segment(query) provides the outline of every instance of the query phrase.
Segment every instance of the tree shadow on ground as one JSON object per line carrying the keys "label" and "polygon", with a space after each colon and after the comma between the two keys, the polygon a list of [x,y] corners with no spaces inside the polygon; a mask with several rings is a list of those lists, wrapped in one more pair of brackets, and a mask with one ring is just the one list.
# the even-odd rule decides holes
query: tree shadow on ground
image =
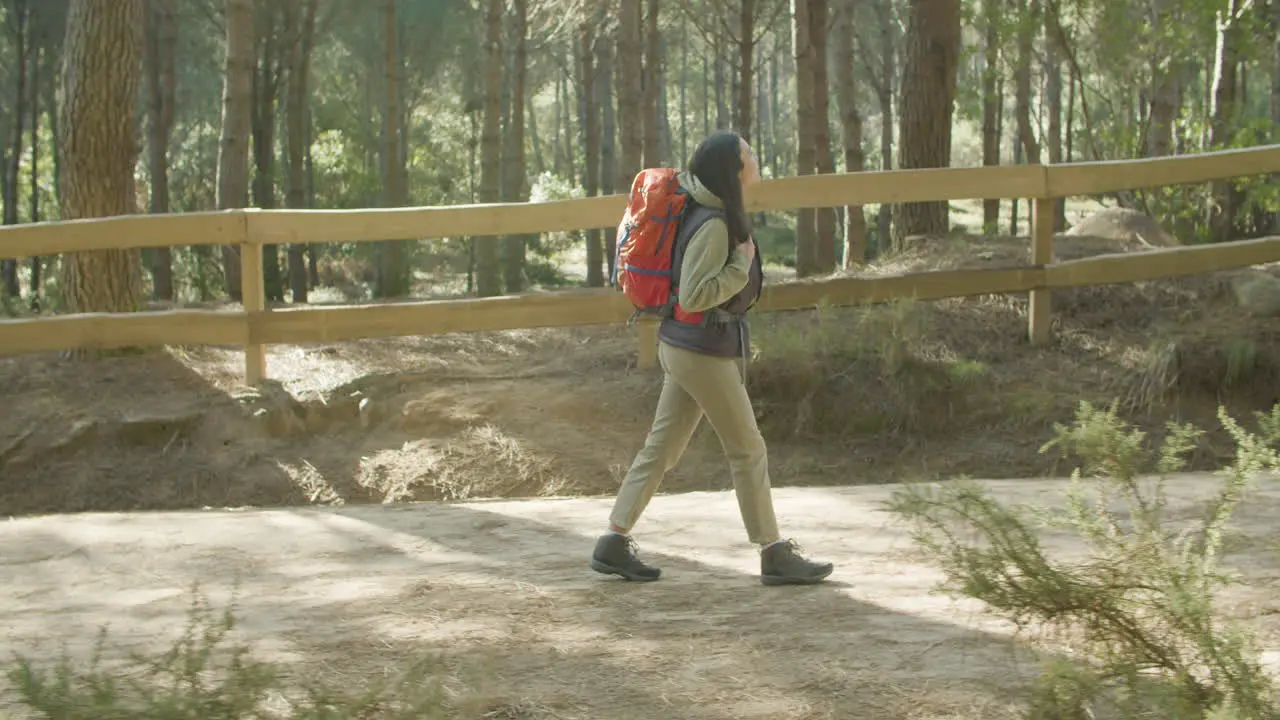
{"label": "tree shadow on ground", "polygon": [[[928,608],[917,615],[866,599],[895,590],[884,585],[860,589],[856,556],[841,552],[833,582],[813,587],[764,588],[747,568],[756,557],[749,547],[738,561],[705,562],[669,551],[648,551],[645,556],[664,567],[664,580],[644,585],[593,574],[586,566],[595,539],[550,520],[565,503],[550,501],[538,520],[474,505],[430,505],[395,512],[351,507],[336,513],[421,539],[422,577],[393,600],[397,619],[369,618],[361,635],[375,655],[402,656],[438,651],[470,667],[486,667],[488,691],[525,704],[585,712],[584,717],[651,718],[805,717],[887,718],[970,716],[999,717],[1012,713],[1012,698],[1034,670],[1026,653],[1006,635],[964,625],[965,617]],[[724,518],[704,517],[699,531],[685,513],[649,532],[655,538],[674,531],[673,544],[689,546],[689,538],[723,537],[716,527]],[[480,561],[433,563],[431,555],[477,555]],[[351,647],[340,644],[327,651],[351,659]],[[563,516],[579,519],[583,504]],[[588,505],[604,517],[603,504]],[[897,597],[909,607],[917,599]]]}

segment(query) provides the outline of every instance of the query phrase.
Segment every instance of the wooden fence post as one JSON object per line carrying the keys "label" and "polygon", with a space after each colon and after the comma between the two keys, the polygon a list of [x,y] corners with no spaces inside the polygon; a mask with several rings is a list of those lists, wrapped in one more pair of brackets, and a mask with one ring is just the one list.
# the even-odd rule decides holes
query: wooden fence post
{"label": "wooden fence post", "polygon": [[245,221],[245,240],[239,246],[241,266],[241,283],[243,308],[248,315],[249,341],[245,347],[245,383],[254,386],[266,378],[266,361],[265,346],[252,341],[253,329],[256,315],[267,311],[265,300],[265,284],[263,270],[263,247],[248,232],[248,215],[242,215]]}
{"label": "wooden fence post", "polygon": [[658,366],[658,322],[647,319],[641,319],[636,321],[637,337],[637,368],[641,370],[650,370]]}
{"label": "wooden fence post", "polygon": [[[1053,251],[1055,204],[1055,198],[1035,198],[1032,225],[1031,263],[1037,265],[1047,265],[1053,263]],[[1028,332],[1031,345],[1043,345],[1048,343],[1050,339],[1051,309],[1051,292],[1048,288],[1032,289],[1029,293]]]}

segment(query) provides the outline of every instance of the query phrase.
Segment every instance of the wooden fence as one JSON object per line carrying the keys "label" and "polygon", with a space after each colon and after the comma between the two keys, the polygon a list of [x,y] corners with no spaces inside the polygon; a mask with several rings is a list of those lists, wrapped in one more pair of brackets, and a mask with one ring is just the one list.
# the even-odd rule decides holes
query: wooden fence
{"label": "wooden fence", "polygon": [[[375,305],[270,309],[265,304],[262,259],[263,244],[347,242],[525,234],[616,227],[625,203],[623,195],[554,202],[362,210],[241,210],[173,215],[141,215],[0,227],[0,259],[94,250],[191,245],[239,245],[242,267],[243,311],[178,310],[119,314],[81,314],[0,321],[0,355],[65,350],[171,345],[244,346],[246,382],[254,384],[267,376],[265,345],[528,328],[581,326],[624,322],[633,310],[623,295],[608,289]],[[1055,288],[1142,281],[1280,261],[1280,238],[1106,255],[1054,263],[1052,218],[1055,199],[1280,172],[1280,144],[1246,149],[1133,161],[872,172],[794,177],[765,181],[754,187],[748,206],[754,211],[945,200],[1027,198],[1034,204],[1029,265],[1012,268],[929,272],[878,278],[839,278],[767,285],[760,307],[765,311],[802,309],[823,305],[841,306],[903,298],[926,300],[989,294],[1029,292],[1028,337],[1036,345],[1049,339],[1051,290]],[[653,324],[641,323],[639,366],[652,367],[657,355]]]}

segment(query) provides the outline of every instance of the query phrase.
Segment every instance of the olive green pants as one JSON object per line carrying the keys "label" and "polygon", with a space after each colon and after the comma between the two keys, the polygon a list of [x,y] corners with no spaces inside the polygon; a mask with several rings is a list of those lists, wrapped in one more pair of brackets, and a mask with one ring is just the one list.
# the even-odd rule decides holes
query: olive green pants
{"label": "olive green pants", "polygon": [[664,372],[664,382],[652,425],[644,445],[635,458],[621,485],[610,519],[612,525],[628,532],[633,528],[667,472],[678,463],[703,416],[707,417],[717,435],[726,454],[742,518],[750,541],[762,545],[780,539],[772,502],[766,445],[758,428],[744,381],[741,359],[711,356],[685,350],[659,342],[659,359]]}

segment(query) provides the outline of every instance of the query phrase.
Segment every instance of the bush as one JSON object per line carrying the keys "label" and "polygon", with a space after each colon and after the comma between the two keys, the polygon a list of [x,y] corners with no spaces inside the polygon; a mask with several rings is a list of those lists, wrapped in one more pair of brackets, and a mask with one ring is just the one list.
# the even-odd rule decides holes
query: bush
{"label": "bush", "polygon": [[392,720],[424,720],[459,716],[444,681],[448,676],[442,662],[428,657],[410,665],[397,676],[356,693],[309,685],[297,690],[287,685],[285,673],[276,666],[251,659],[249,647],[228,642],[236,621],[231,607],[220,614],[213,613],[195,589],[186,630],[168,651],[155,658],[131,657],[130,667],[103,668],[102,658],[107,636],[105,628],[99,635],[89,667],[77,669],[66,653],[52,668],[43,668],[19,655],[8,676],[21,701],[39,717],[61,720],[224,720],[291,718],[299,720],[345,720],[381,718]]}
{"label": "bush", "polygon": [[[1065,509],[1006,505],[992,498],[982,487],[965,480],[934,486],[914,485],[895,494],[888,507],[912,523],[914,540],[945,570],[944,590],[982,601],[997,614],[1011,620],[1022,634],[1063,647],[1076,662],[1052,659],[1032,690],[1029,715],[1040,720],[1113,716],[1128,718],[1271,718],[1279,716],[1271,682],[1262,672],[1252,640],[1240,627],[1214,612],[1216,593],[1234,579],[1218,563],[1227,524],[1255,474],[1280,467],[1274,444],[1280,437],[1280,405],[1259,418],[1261,437],[1246,431],[1220,408],[1218,418],[1238,445],[1233,463],[1222,472],[1223,481],[1198,522],[1176,527],[1167,513],[1163,477],[1182,468],[1201,432],[1188,425],[1173,425],[1157,453],[1148,447],[1146,436],[1118,419],[1116,405],[1105,411],[1081,402],[1073,426],[1056,426],[1057,436],[1042,451],[1055,447],[1084,461],[1073,474]],[[1036,531],[1045,526],[1067,531],[1085,542],[1085,558],[1073,560],[1049,557]],[[1155,478],[1141,477],[1154,468]]]}

